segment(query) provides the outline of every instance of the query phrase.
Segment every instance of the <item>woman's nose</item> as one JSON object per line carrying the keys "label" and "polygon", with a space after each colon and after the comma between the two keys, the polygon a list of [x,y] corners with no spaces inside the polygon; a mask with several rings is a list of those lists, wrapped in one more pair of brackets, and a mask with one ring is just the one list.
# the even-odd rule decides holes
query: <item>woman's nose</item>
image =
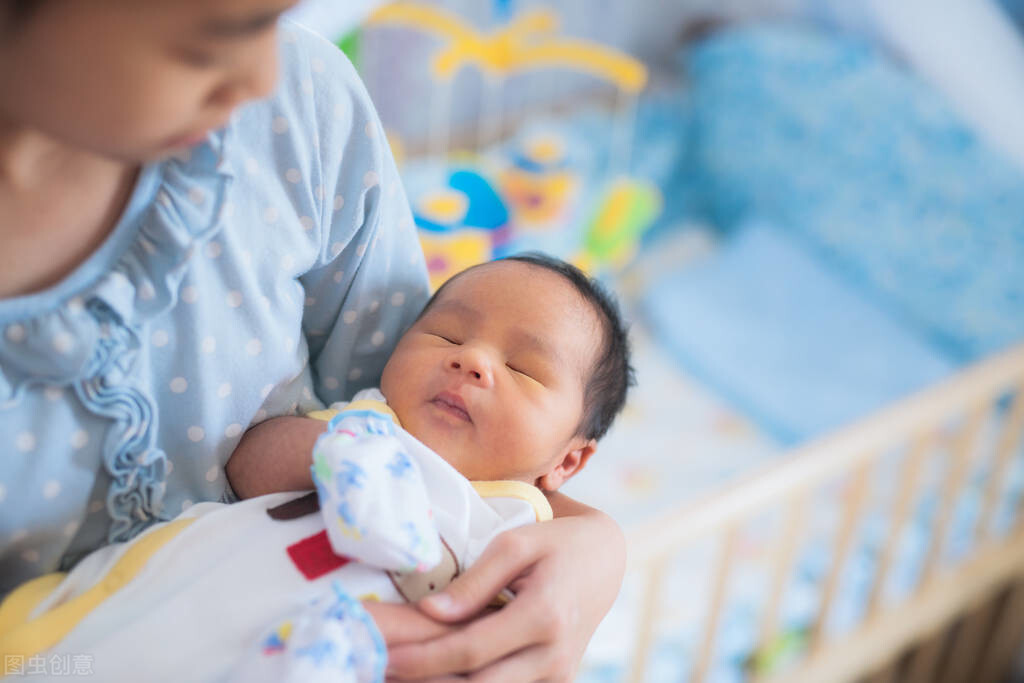
{"label": "woman's nose", "polygon": [[447,358],[447,367],[449,371],[465,375],[469,382],[484,387],[489,387],[493,382],[493,374],[492,363],[483,351],[473,347],[464,346],[459,348]]}
{"label": "woman's nose", "polygon": [[249,100],[267,97],[273,92],[278,77],[278,56],[275,36],[260,38],[260,43],[253,48],[235,71],[210,95],[211,104],[230,110]]}

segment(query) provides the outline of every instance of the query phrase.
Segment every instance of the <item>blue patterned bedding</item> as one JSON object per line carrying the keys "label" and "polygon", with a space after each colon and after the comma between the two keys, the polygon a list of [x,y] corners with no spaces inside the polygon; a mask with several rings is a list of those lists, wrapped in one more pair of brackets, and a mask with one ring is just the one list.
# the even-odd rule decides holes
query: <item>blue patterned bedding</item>
{"label": "blue patterned bedding", "polygon": [[796,27],[764,26],[721,34],[697,46],[687,58],[692,88],[690,165],[699,208],[715,224],[728,231],[752,217],[787,228],[823,261],[959,361],[974,360],[1024,337],[1024,175],[1001,155],[981,142],[932,89],[867,44]]}

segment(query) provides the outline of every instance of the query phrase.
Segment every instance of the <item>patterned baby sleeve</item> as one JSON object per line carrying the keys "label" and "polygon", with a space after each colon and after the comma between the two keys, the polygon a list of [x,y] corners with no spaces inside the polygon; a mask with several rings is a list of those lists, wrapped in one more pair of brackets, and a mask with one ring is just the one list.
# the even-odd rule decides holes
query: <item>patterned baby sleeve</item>
{"label": "patterned baby sleeve", "polygon": [[328,429],[316,442],[313,452],[312,477],[318,493],[328,538],[335,553],[387,570],[396,571],[426,571],[441,561],[441,541],[433,519],[429,499],[419,465],[407,452],[396,434],[396,427],[388,415],[368,410],[346,410],[332,420]]}

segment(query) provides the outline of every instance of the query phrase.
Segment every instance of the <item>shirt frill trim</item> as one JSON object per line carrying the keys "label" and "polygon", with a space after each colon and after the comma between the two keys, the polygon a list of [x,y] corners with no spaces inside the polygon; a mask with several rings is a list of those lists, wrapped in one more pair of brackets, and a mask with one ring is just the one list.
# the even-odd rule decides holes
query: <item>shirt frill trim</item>
{"label": "shirt frill trim", "polygon": [[[128,327],[137,327],[168,309],[176,302],[178,289],[191,259],[222,227],[221,215],[227,188],[235,174],[224,148],[230,143],[227,129],[210,134],[205,143],[191,150],[187,157],[173,157],[160,163],[155,170],[159,177],[151,205],[131,221],[136,225],[116,226],[110,239],[116,241],[124,231],[136,234],[120,255],[112,258],[100,250],[78,269],[97,273],[95,278],[77,291],[67,291],[62,283],[39,295],[30,295],[22,299],[62,299],[59,304],[31,306],[32,312],[24,318],[12,320],[0,313],[0,333],[6,336],[0,343],[0,404],[17,400],[28,384],[66,385],[82,378],[94,353],[97,341],[104,335],[104,326],[86,306],[92,300],[100,300]],[[19,301],[0,301],[0,311]],[[105,257],[106,263],[95,263],[97,257]],[[77,272],[67,280],[79,280]]]}
{"label": "shirt frill trim", "polygon": [[227,129],[211,133],[202,145],[143,170],[127,209],[103,246],[62,282],[46,291],[0,303],[0,409],[18,404],[31,384],[72,388],[89,411],[112,420],[102,448],[104,466],[112,479],[106,503],[113,521],[109,540],[128,540],[159,515],[167,472],[165,453],[154,445],[156,414],[152,398],[137,382],[134,367],[145,323],[173,307],[192,258],[222,229],[227,190],[235,175],[227,153],[231,135]]}

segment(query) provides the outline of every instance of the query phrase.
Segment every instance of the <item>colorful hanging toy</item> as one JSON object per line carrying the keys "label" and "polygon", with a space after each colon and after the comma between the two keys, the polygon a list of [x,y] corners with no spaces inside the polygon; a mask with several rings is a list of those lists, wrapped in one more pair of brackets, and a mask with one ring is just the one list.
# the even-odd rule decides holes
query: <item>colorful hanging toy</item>
{"label": "colorful hanging toy", "polygon": [[[578,230],[577,246],[562,254],[590,272],[623,266],[632,256],[641,236],[661,212],[661,196],[650,183],[624,176],[625,169],[603,189],[584,194],[579,172],[572,168],[564,139],[547,131],[521,140],[499,162],[464,164],[444,174],[442,184],[413,195],[413,207],[434,288],[451,275],[468,266],[502,256],[514,250],[521,241],[531,246],[531,236],[567,230],[575,217],[588,217],[586,224],[572,229]],[[490,31],[481,31],[445,9],[417,2],[400,2],[379,7],[369,18],[367,26],[403,26],[434,36],[440,43],[429,62],[430,75],[440,83],[451,83],[462,68],[475,66],[493,85],[515,74],[544,69],[564,69],[591,75],[614,85],[622,94],[634,99],[647,83],[647,70],[640,61],[601,44],[558,36],[559,17],[548,9],[530,9],[513,17],[511,0],[495,0],[493,15],[499,23]],[[584,196],[598,197],[590,210],[579,206]]]}

